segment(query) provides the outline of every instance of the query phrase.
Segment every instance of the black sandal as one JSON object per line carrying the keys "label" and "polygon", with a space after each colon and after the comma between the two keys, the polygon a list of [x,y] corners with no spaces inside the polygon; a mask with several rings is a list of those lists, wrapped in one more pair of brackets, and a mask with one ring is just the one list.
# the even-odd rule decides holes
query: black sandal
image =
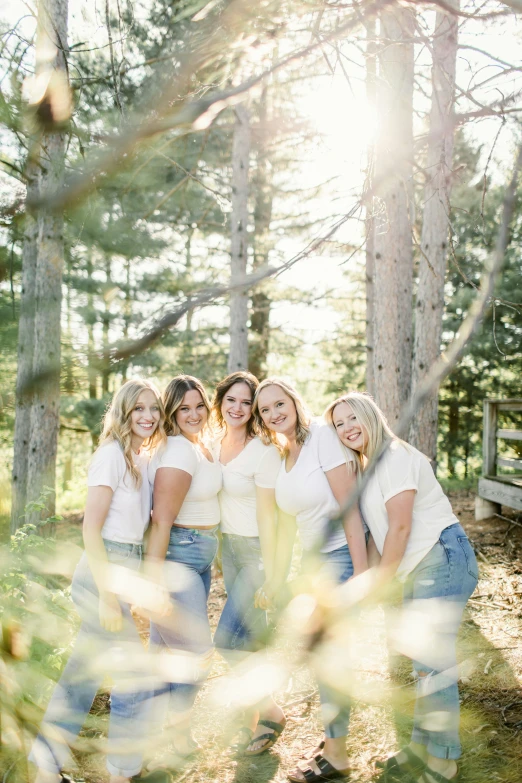
{"label": "black sandal", "polygon": [[404,780],[409,777],[416,777],[426,769],[426,763],[407,746],[402,749],[408,760],[400,764],[394,755],[383,762],[377,761],[375,765],[378,769],[382,769],[383,773],[378,779],[383,782],[396,783]]}
{"label": "black sandal", "polygon": [[297,777],[287,774],[288,779],[294,783],[317,783],[318,781],[333,780],[339,779],[344,780],[348,779],[351,773],[350,768],[342,769],[337,769],[326,759],[320,753],[314,756],[314,760],[319,770],[319,773],[315,772],[310,765],[305,769],[298,769],[302,773],[302,777]]}
{"label": "black sandal", "polygon": [[[266,751],[274,745],[282,733],[286,725],[286,718],[283,718],[283,722],[279,723],[265,719],[259,719],[257,725],[265,726],[267,728],[272,729],[272,733],[265,733],[256,737],[252,737],[243,755],[248,757],[260,755]],[[262,747],[255,750],[248,750],[248,746],[261,741],[265,741]]]}
{"label": "black sandal", "polygon": [[[433,770],[426,766],[421,775],[421,780],[424,779],[425,783],[431,783],[431,780],[437,783],[455,783],[459,780],[460,772],[457,764],[457,772],[452,778],[448,778],[441,774]],[[429,776],[432,779],[430,780],[425,776]]]}
{"label": "black sandal", "polygon": [[248,727],[244,726],[244,727],[239,728],[235,735],[236,739],[230,744],[229,749],[233,755],[243,755],[252,740],[254,731]]}

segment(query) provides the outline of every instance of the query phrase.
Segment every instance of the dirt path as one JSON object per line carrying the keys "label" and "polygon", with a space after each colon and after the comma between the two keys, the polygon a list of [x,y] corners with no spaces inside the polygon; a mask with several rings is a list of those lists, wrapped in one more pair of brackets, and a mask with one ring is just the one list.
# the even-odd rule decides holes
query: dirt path
{"label": "dirt path", "polygon": [[[473,515],[474,493],[458,492],[451,496],[453,507],[475,546],[480,561],[481,579],[467,612],[460,639],[463,756],[461,781],[465,783],[485,783],[491,781],[518,783],[522,780],[522,648],[520,643],[522,579],[522,527],[494,518],[476,524]],[[277,698],[286,712],[288,723],[283,736],[271,751],[255,758],[238,761],[231,759],[224,748],[231,730],[228,703],[245,695],[240,691],[253,687],[251,680],[235,684],[226,678],[225,665],[217,657],[208,681],[198,698],[194,716],[194,734],[204,748],[198,759],[181,769],[177,778],[178,783],[205,783],[216,780],[222,783],[261,783],[286,780],[286,775],[304,750],[310,748],[321,734],[321,727],[315,681],[288,639],[279,645],[287,654],[287,676]],[[366,637],[357,680],[353,687],[357,696],[352,715],[349,748],[354,780],[368,781],[374,776],[374,760],[387,756],[408,740],[412,699],[409,665],[400,660],[390,676],[386,650],[383,613],[379,608],[363,613],[364,628],[372,630]],[[212,586],[209,607],[212,624],[216,624],[224,599],[223,580],[215,579]],[[104,779],[103,764],[93,763],[92,757],[80,765],[87,783],[101,783]],[[98,711],[106,712],[104,699],[98,702]],[[506,510],[513,521],[518,518]],[[401,710],[399,716],[393,706]]]}

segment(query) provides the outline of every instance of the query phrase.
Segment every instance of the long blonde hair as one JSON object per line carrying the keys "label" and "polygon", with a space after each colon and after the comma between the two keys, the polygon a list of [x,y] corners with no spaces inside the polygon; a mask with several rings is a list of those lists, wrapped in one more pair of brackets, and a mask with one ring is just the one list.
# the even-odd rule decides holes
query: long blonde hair
{"label": "long blonde hair", "polygon": [[[195,390],[199,392],[210,418],[211,406],[207,394],[200,380],[190,375],[181,374],[172,379],[164,391],[162,396],[165,413],[165,431],[167,435],[172,436],[180,435],[181,431],[176,421],[175,415],[182,403],[185,395],[188,391]],[[209,428],[211,424],[207,423],[205,429]]]}
{"label": "long blonde hair", "polygon": [[104,415],[102,431],[98,448],[109,442],[117,442],[122,449],[127,469],[138,489],[141,485],[141,474],[134,462],[132,455],[132,438],[131,415],[142,392],[146,390],[151,390],[156,397],[160,414],[160,419],[157,427],[151,436],[144,441],[143,448],[150,450],[165,440],[164,420],[165,418],[163,406],[159,391],[151,381],[138,378],[127,381],[114,395],[109,407]]}
{"label": "long blonde hair", "polygon": [[252,408],[257,428],[261,438],[265,444],[274,444],[282,454],[286,454],[287,448],[283,448],[277,436],[277,433],[269,429],[264,423],[259,411],[259,395],[263,389],[273,385],[278,386],[286,395],[292,399],[295,407],[297,416],[296,427],[296,441],[298,445],[304,445],[310,433],[310,424],[312,416],[299,393],[288,383],[282,379],[277,377],[273,377],[263,380],[258,387],[253,402]]}
{"label": "long blonde hair", "polygon": [[346,403],[351,407],[359,425],[365,429],[368,437],[368,441],[364,455],[360,452],[349,449],[343,444],[343,448],[355,456],[357,473],[361,473],[376,454],[380,452],[386,441],[395,440],[402,442],[391,430],[384,414],[375,402],[372,396],[365,392],[351,392],[336,399],[328,405],[323,415],[328,424],[334,428],[333,415],[334,410],[339,404]]}

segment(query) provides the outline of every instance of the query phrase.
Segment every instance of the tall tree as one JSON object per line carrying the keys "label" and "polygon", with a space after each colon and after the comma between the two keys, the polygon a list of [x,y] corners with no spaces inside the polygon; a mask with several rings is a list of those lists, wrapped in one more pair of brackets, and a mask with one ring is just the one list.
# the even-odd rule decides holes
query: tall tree
{"label": "tall tree", "polygon": [[[12,476],[11,532],[15,532],[23,522],[22,518],[27,500],[27,486],[32,401],[33,393],[34,323],[38,228],[38,222],[35,216],[26,210],[25,219],[22,256],[22,280],[18,329],[18,355],[16,389],[14,445]],[[39,190],[39,165],[37,157],[37,148],[34,144],[25,168],[27,200],[37,199]]]}
{"label": "tall tree", "polygon": [[[246,273],[248,250],[248,189],[250,146],[250,125],[249,114],[246,108],[240,105],[235,108],[235,117],[232,156],[232,203],[231,226],[231,280],[232,284],[244,277]],[[248,308],[248,294],[244,290],[231,293],[230,302],[230,347],[228,365],[228,372],[246,369],[248,365],[248,334],[247,330]]]}
{"label": "tall tree", "polygon": [[[63,214],[40,209],[38,216],[37,257],[35,287],[34,348],[33,373],[37,389],[33,398],[31,413],[27,494],[28,500],[36,500],[44,487],[55,488],[56,460],[59,426],[60,386],[60,324],[64,259]],[[48,104],[50,112],[49,124],[42,136],[40,160],[40,190],[41,198],[61,187],[63,179],[65,148],[65,133],[57,127],[61,106],[57,101],[67,99],[67,46],[68,0],[39,0],[36,53],[37,67],[41,74],[48,70],[50,90]],[[54,493],[48,497],[46,513],[54,514]]]}
{"label": "tall tree", "polygon": [[[258,112],[259,120],[257,127],[256,140],[257,153],[255,173],[253,177],[254,205],[253,269],[258,269],[267,265],[273,241],[270,231],[274,192],[271,181],[271,166],[269,158],[268,138],[269,134],[268,87],[265,83],[261,93]],[[259,379],[265,378],[269,343],[270,309],[271,301],[267,291],[268,285],[256,287],[252,293],[248,361],[249,370]]]}
{"label": "tall tree", "polygon": [[[444,305],[444,291],[447,257],[454,132],[455,73],[458,42],[458,20],[456,15],[440,10],[436,14],[433,47],[432,89],[429,142],[426,167],[426,177],[418,286],[416,301],[414,350],[412,380],[414,389],[424,378],[440,354]],[[416,416],[412,426],[412,442],[422,451],[435,463],[437,449],[438,387]],[[459,11],[459,0],[449,0],[455,11]]]}
{"label": "tall tree", "polygon": [[414,14],[410,7],[392,6],[380,12],[379,73],[377,96],[380,119],[375,158],[374,191],[377,197],[375,210],[374,329],[373,371],[376,398],[392,425],[397,421],[401,407],[409,396],[411,375],[413,256],[412,243],[412,214],[413,133],[412,126],[413,103],[414,57],[413,44]]}
{"label": "tall tree", "polygon": [[[372,178],[372,171],[374,160],[374,153],[373,144],[368,146],[366,186],[365,190],[370,192],[366,197],[366,213],[365,278],[366,310],[366,388],[369,393],[375,394],[373,353],[374,347],[374,277],[375,255],[375,229],[373,215],[373,200],[371,196]],[[376,21],[374,17],[365,21],[366,39],[366,97],[369,107],[375,108],[377,67],[376,50]]]}

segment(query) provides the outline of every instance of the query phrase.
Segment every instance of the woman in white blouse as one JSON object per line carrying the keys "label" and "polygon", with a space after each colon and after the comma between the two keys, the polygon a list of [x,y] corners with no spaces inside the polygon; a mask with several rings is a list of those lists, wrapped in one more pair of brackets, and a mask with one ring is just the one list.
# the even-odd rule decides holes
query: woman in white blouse
{"label": "woman in white blouse", "polygon": [[[264,444],[256,434],[252,412],[253,397],[260,382],[251,373],[240,371],[228,376],[217,385],[212,404],[214,417],[221,430],[215,449],[223,471],[223,488],[219,495],[221,512],[222,552],[222,565],[227,597],[214,638],[214,644],[231,664],[239,662],[247,652],[259,649],[266,631],[266,612],[255,606],[255,594],[265,581],[272,578],[275,549],[276,527],[275,484],[281,462],[279,451],[273,444]],[[251,711],[232,748],[237,754],[258,755],[272,746],[285,726],[284,712],[269,696],[262,704],[262,710]]]}
{"label": "woman in white blouse", "polygon": [[[259,385],[254,401],[254,413],[259,427],[267,440],[282,447],[283,459],[276,483],[276,501],[280,511],[275,565],[273,578],[267,582],[263,591],[271,601],[286,578],[297,528],[305,552],[319,551],[321,558],[329,564],[339,582],[343,582],[367,567],[366,546],[363,528],[356,508],[349,516],[342,527],[327,535],[329,520],[339,515],[340,509],[355,486],[355,471],[347,460],[334,433],[323,421],[312,419],[295,389],[281,379],[271,377]],[[299,783],[349,775],[346,743],[350,709],[346,698],[344,705],[335,705],[335,696],[323,685],[320,689],[325,721],[325,738],[320,744],[307,769],[298,768],[288,777]]]}
{"label": "woman in white blouse", "polygon": [[403,616],[397,626],[397,645],[402,653],[411,658],[417,680],[417,698],[411,743],[381,765],[384,769],[383,780],[392,781],[408,775],[425,783],[446,783],[457,776],[457,760],[461,753],[459,734],[459,703],[456,640],[465,604],[476,587],[478,576],[477,562],[471,545],[437,479],[427,458],[419,451],[396,437],[390,429],[382,412],[368,394],[351,393],[334,401],[326,410],[325,417],[331,423],[348,454],[355,455],[359,472],[363,472],[385,444],[389,443],[362,492],[361,508],[381,561],[373,571],[373,588],[378,596],[393,577],[403,584]]}
{"label": "woman in white blouse", "polygon": [[170,382],[163,395],[167,441],[165,449],[157,453],[150,464],[149,478],[153,486],[153,506],[151,531],[147,551],[147,568],[152,578],[164,579],[179,612],[172,618],[167,617],[163,623],[151,623],[151,644],[160,650],[178,653],[169,656],[165,663],[170,669],[170,681],[155,693],[156,706],[152,714],[156,717],[167,711],[174,725],[174,745],[179,756],[188,757],[199,749],[191,734],[190,713],[198,689],[207,673],[213,650],[207,611],[207,603],[211,581],[211,566],[218,548],[217,532],[220,519],[218,495],[222,485],[221,466],[204,443],[203,437],[208,425],[210,406],[203,384],[193,376],[179,375]]}

